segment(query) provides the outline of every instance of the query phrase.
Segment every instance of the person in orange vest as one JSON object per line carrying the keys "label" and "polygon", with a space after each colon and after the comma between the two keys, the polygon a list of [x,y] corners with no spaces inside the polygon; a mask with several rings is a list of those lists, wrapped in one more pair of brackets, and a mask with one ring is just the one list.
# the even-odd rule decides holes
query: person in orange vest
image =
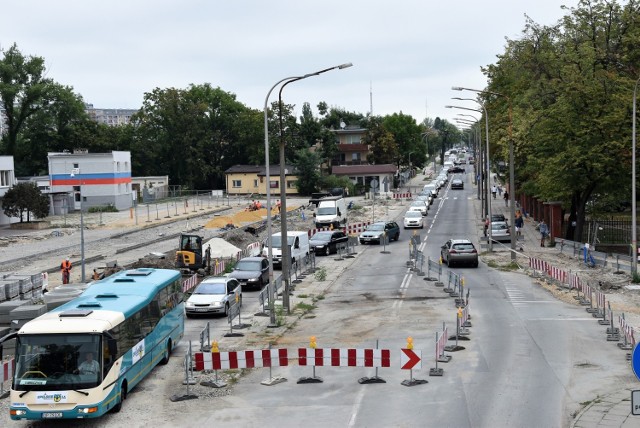
{"label": "person in orange vest", "polygon": [[70,272],[72,268],[72,264],[70,261],[68,257],[61,263],[61,268],[62,280],[63,284],[68,284],[69,282],[70,276]]}

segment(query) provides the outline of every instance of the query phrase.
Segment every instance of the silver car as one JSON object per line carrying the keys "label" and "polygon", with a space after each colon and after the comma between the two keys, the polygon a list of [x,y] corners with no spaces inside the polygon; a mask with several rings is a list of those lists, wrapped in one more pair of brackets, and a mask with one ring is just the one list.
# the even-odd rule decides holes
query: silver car
{"label": "silver car", "polygon": [[199,314],[221,314],[228,315],[230,307],[235,304],[242,304],[242,290],[238,279],[226,277],[208,277],[203,280],[195,289],[190,297],[186,301],[185,305],[186,317]]}
{"label": "silver car", "polygon": [[506,221],[492,221],[491,224],[491,232],[492,240],[498,242],[511,242],[510,228]]}
{"label": "silver car", "polygon": [[411,228],[424,228],[424,224],[423,215],[418,211],[412,211],[410,210],[405,213],[403,221],[404,229]]}

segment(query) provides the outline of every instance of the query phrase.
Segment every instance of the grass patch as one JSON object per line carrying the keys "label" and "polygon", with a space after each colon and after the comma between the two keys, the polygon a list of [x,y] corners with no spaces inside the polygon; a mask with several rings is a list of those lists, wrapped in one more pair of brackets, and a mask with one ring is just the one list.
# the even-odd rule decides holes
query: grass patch
{"label": "grass patch", "polygon": [[324,295],[320,295],[316,297],[313,299],[316,301],[324,300],[325,298],[325,296]]}
{"label": "grass patch", "polygon": [[319,281],[325,281],[327,276],[327,272],[325,267],[322,267],[318,269],[314,274],[315,279]]}
{"label": "grass patch", "polygon": [[314,309],[316,307],[312,304],[308,304],[303,302],[299,302],[295,307],[296,310],[299,310],[303,312],[308,312]]}
{"label": "grass patch", "polygon": [[308,298],[309,296],[305,294],[301,294],[296,297],[300,298]]}

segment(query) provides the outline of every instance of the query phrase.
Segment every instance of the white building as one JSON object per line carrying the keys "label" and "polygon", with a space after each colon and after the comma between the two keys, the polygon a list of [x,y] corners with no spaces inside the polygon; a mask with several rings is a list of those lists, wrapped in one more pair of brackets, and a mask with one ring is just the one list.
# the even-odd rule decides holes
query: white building
{"label": "white building", "polygon": [[[13,156],[0,156],[0,209],[2,205],[1,203],[2,199],[8,190],[16,184],[16,181],[14,167],[14,161]],[[0,225],[8,225],[18,220],[17,219],[8,217],[5,215],[2,209],[0,211]]]}
{"label": "white building", "polygon": [[75,150],[74,153],[48,153],[48,166],[50,185],[52,214],[58,215],[66,212],[82,209],[86,211],[89,207],[113,205],[118,210],[127,209],[132,206],[132,199],[131,156],[129,151],[113,151],[109,153],[89,153],[85,150]]}

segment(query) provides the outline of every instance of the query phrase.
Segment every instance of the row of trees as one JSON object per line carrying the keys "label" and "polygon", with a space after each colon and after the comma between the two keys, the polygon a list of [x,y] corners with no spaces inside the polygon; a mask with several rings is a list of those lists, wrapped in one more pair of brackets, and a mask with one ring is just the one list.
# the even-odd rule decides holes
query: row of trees
{"label": "row of trees", "polygon": [[581,0],[575,8],[567,9],[567,15],[554,26],[542,26],[528,20],[521,38],[507,41],[505,50],[497,62],[484,68],[489,83],[486,90],[497,94],[484,93],[478,98],[488,111],[491,133],[491,157],[493,162],[508,160],[509,138],[513,138],[516,170],[516,189],[544,200],[562,201],[569,215],[569,224],[576,221],[576,230],[569,228],[567,237],[580,236],[588,210],[608,209],[622,201],[630,201],[631,183],[632,100],[636,83],[640,75],[640,12],[637,1],[629,0],[626,4],[605,0]]}
{"label": "row of trees", "polygon": [[[264,145],[263,112],[246,106],[232,94],[208,83],[191,85],[187,88],[156,88],[145,94],[143,104],[127,126],[111,127],[94,122],[85,111],[84,100],[69,87],[60,85],[46,77],[45,61],[42,57],[23,55],[15,44],[4,52],[0,64],[0,98],[5,111],[8,130],[1,136],[0,153],[14,156],[16,175],[47,175],[47,153],[84,148],[92,152],[126,150],[132,153],[133,175],[169,175],[171,184],[193,189],[224,189],[224,171],[236,164],[264,164]],[[428,139],[432,154],[442,146],[451,146],[459,136],[459,131],[446,121],[424,122],[419,125],[413,117],[400,113],[382,117],[371,117],[337,108],[329,108],[325,101],[317,105],[319,116],[314,116],[310,104],[304,103],[300,117],[295,117],[293,105],[282,105],[283,135],[279,132],[279,106],[275,102],[269,111],[270,159],[277,160],[280,138],[285,138],[287,163],[298,165],[304,175],[300,181],[301,192],[308,193],[316,190],[322,182],[318,177],[317,164],[328,164],[337,153],[336,136],[331,130],[339,128],[341,122],[369,129],[364,141],[372,147],[372,162],[406,165],[410,159],[415,166],[422,166],[426,161],[425,133],[430,132]]]}

